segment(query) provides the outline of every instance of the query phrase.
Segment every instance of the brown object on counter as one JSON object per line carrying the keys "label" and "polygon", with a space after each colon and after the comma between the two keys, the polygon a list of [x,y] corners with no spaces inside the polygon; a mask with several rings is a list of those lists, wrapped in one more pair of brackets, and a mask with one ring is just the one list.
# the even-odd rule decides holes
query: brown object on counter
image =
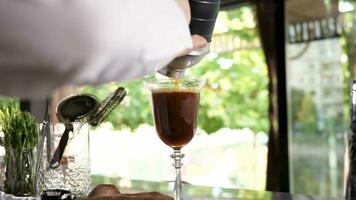
{"label": "brown object on counter", "polygon": [[102,184],[97,186],[89,193],[88,198],[100,197],[107,196],[114,196],[118,194],[120,194],[120,192],[116,187],[115,185],[109,184]]}
{"label": "brown object on counter", "polygon": [[115,185],[107,184],[97,185],[88,195],[88,200],[140,200],[173,200],[173,198],[169,196],[162,194],[158,192],[145,192],[141,193],[125,194],[121,194],[119,190],[117,189]]}

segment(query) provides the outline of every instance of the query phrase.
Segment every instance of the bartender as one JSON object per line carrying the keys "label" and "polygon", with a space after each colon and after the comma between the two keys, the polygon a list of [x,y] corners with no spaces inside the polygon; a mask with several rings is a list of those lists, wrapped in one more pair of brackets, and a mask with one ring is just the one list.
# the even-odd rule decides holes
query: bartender
{"label": "bartender", "polygon": [[[203,47],[208,43],[205,39],[198,35],[191,36],[189,31],[190,11],[188,0],[107,0],[103,1],[79,0],[0,0],[0,95],[16,97],[33,101],[40,100],[51,94],[57,88],[68,85],[98,84],[113,81],[121,81],[134,78],[153,73],[158,69],[164,66],[177,56],[185,55],[194,49]],[[156,193],[140,193],[131,195],[117,194],[109,197],[93,196],[92,199],[111,199],[115,200],[134,199],[172,199],[170,197]],[[21,199],[0,192],[0,199]],[[100,191],[106,193],[104,188],[96,188]]]}
{"label": "bartender", "polygon": [[190,11],[188,0],[109,0],[101,1],[79,0],[58,0],[54,1],[42,0],[0,0],[0,95],[10,96],[33,100],[41,99],[50,94],[57,88],[68,85],[98,84],[113,81],[121,81],[151,74],[168,63],[177,56],[187,54],[191,49],[203,47],[207,43],[205,39],[198,35],[191,36],[189,30]]}

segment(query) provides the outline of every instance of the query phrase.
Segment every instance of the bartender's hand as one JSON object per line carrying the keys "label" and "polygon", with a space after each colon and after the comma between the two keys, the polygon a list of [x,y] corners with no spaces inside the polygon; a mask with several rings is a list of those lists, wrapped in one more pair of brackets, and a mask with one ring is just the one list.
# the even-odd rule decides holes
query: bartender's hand
{"label": "bartender's hand", "polygon": [[[196,49],[204,47],[207,43],[207,40],[203,37],[199,35],[195,34],[196,35],[192,35],[192,39],[193,47],[190,49],[188,49],[180,53],[178,56],[182,56],[187,54],[193,50]],[[191,19],[190,7],[189,2],[188,0],[178,0],[178,2],[180,5],[184,13],[187,20],[188,25],[189,24]]]}
{"label": "bartender's hand", "polygon": [[199,35],[195,34],[196,35],[192,35],[192,39],[193,47],[191,49],[187,49],[182,52],[178,54],[178,58],[180,56],[186,55],[193,50],[204,47],[206,44],[207,46],[207,40],[203,37]]}

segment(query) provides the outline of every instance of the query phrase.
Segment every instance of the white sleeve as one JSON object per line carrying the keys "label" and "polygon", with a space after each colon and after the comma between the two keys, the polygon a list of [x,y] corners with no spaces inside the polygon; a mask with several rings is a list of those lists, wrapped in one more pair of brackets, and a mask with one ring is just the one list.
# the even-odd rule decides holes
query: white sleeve
{"label": "white sleeve", "polygon": [[34,98],[48,94],[58,87],[68,84],[92,84],[129,79],[152,73],[158,68],[162,67],[175,57],[179,52],[191,47],[192,43],[186,20],[176,0],[107,0],[103,1],[89,0],[57,0],[53,1],[41,0],[0,0],[0,94],[28,98]]}

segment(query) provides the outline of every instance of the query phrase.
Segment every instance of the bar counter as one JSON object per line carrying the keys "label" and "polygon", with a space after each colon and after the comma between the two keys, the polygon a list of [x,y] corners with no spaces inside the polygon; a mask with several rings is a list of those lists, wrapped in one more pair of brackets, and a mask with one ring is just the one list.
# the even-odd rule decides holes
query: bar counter
{"label": "bar counter", "polygon": [[[345,198],[317,197],[308,195],[296,194],[283,193],[279,192],[259,191],[242,189],[230,188],[223,188],[202,186],[198,186],[185,183],[183,190],[184,196],[184,200],[207,200],[224,199],[247,200],[304,200],[339,200]],[[99,176],[93,176],[92,186],[95,186],[99,184],[112,184],[116,185],[119,189],[121,193],[125,193],[148,192],[155,191],[172,196],[173,186],[173,182],[152,182],[146,181],[132,180],[120,178],[111,178]]]}

